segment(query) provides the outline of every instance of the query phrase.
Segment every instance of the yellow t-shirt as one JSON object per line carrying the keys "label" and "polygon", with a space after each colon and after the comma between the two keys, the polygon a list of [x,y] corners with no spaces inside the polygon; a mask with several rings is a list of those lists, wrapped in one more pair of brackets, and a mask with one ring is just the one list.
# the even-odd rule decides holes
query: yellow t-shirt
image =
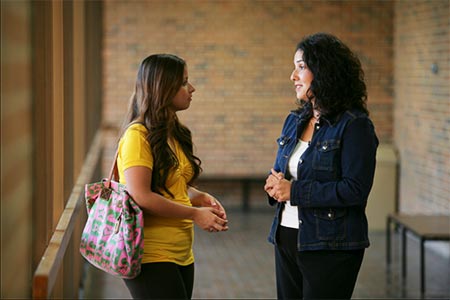
{"label": "yellow t-shirt", "polygon": [[[144,253],[142,263],[157,262],[173,262],[183,266],[189,265],[194,262],[194,258],[192,249],[194,234],[192,220],[186,219],[168,218],[145,214],[144,219]],[[148,131],[142,124],[133,124],[127,129],[119,142],[117,164],[121,183],[126,184],[124,174],[125,169],[135,166],[143,166],[153,169],[153,157],[151,153],[150,146],[146,138]],[[173,197],[162,190],[162,195],[171,200],[183,205],[192,206],[187,190],[188,186],[187,184],[193,175],[192,167],[184,153],[176,141],[174,151],[179,161],[179,167],[169,174],[166,184]]]}

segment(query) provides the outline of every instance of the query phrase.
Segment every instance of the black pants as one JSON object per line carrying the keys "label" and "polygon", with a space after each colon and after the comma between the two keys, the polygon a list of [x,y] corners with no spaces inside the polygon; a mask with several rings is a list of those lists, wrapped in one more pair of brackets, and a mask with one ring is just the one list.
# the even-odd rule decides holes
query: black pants
{"label": "black pants", "polygon": [[278,299],[350,299],[352,295],[364,254],[364,250],[332,251],[327,250],[319,251],[297,251],[297,229],[288,228],[280,226],[278,230],[275,252],[277,291]]}
{"label": "black pants", "polygon": [[150,263],[142,264],[141,272],[135,279],[124,279],[125,282],[134,300],[135,299],[191,299],[192,295],[194,279],[194,264],[186,266],[181,266],[174,263],[166,262],[162,262],[160,263]]}

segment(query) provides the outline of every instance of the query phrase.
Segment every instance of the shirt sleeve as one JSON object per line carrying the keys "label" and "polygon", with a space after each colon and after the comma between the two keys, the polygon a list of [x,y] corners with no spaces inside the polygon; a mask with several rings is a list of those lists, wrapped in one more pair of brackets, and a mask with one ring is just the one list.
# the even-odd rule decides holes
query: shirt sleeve
{"label": "shirt sleeve", "polygon": [[152,170],[153,166],[153,158],[151,152],[150,145],[146,139],[147,131],[144,126],[139,124],[131,126],[126,130],[119,143],[118,164],[119,174],[121,182],[124,182],[124,176],[123,172],[127,169],[131,167],[138,166],[142,166],[147,167]]}

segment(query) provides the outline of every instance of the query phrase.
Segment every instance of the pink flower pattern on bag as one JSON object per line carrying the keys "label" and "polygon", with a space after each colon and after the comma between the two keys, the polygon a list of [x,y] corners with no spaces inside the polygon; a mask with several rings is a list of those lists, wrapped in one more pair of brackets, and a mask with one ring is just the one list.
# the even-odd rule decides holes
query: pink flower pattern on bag
{"label": "pink flower pattern on bag", "polygon": [[91,264],[104,271],[122,278],[130,279],[135,277],[140,273],[144,242],[143,235],[144,222],[143,212],[126,191],[124,185],[108,179],[103,179],[103,181],[85,185],[85,198],[88,216],[88,219],[82,234],[80,246],[80,252]]}

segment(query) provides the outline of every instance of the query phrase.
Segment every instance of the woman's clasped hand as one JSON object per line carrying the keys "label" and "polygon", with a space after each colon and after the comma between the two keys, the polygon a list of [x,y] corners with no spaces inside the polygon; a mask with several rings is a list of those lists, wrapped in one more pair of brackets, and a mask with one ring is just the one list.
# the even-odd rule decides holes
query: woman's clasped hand
{"label": "woman's clasped hand", "polygon": [[280,202],[286,201],[290,199],[290,194],[291,182],[284,178],[284,174],[280,172],[277,172],[273,169],[271,169],[271,173],[266,180],[266,185],[265,183],[264,189],[268,194],[271,197]]}

